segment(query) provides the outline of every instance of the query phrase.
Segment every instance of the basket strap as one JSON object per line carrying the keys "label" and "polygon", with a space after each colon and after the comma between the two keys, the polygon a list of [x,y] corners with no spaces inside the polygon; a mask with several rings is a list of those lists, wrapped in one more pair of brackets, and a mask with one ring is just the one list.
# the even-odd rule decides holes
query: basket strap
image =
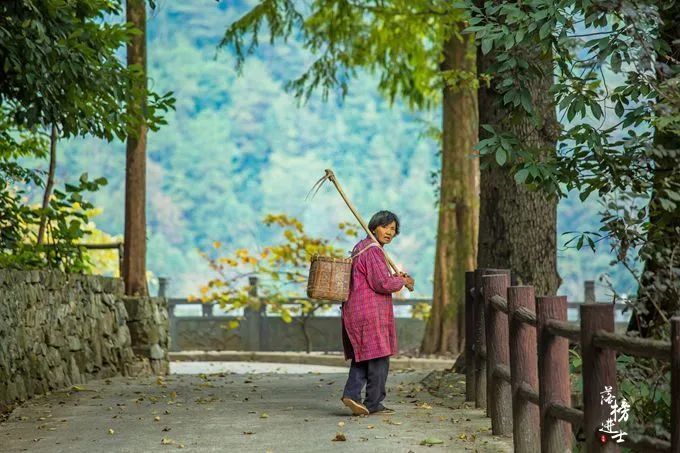
{"label": "basket strap", "polygon": [[379,246],[379,244],[375,242],[371,242],[371,243],[355,254],[350,256],[350,258],[354,259],[355,258],[371,247],[375,246]]}

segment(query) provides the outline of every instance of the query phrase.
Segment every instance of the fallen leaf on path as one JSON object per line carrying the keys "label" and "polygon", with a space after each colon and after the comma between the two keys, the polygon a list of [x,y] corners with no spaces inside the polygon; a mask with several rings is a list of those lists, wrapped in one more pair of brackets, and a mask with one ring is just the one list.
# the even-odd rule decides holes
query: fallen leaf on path
{"label": "fallen leaf on path", "polygon": [[346,436],[342,433],[337,433],[335,437],[331,440],[334,441],[346,441]]}
{"label": "fallen leaf on path", "polygon": [[338,421],[338,426],[343,427],[345,424],[345,422],[341,421],[339,423]]}
{"label": "fallen leaf on path", "polygon": [[260,418],[264,419],[265,418],[269,418],[269,415],[266,413],[262,413],[260,416]]}
{"label": "fallen leaf on path", "polygon": [[75,385],[71,387],[71,390],[78,392],[97,392],[97,390],[89,389]]}
{"label": "fallen leaf on path", "polygon": [[108,430],[108,434],[113,435],[115,432],[113,429],[109,428]]}
{"label": "fallen leaf on path", "polygon": [[159,422],[160,420],[160,416],[155,416],[154,419],[154,421]]}
{"label": "fallen leaf on path", "polygon": [[171,430],[172,429],[168,427],[164,427],[162,430],[163,432],[167,432]]}
{"label": "fallen leaf on path", "polygon": [[367,429],[373,429],[376,427],[373,425],[367,425]]}
{"label": "fallen leaf on path", "polygon": [[244,431],[243,434],[246,435],[250,435],[255,434],[254,432],[250,431]]}
{"label": "fallen leaf on path", "polygon": [[420,404],[417,404],[417,408],[429,410],[432,409],[432,406],[424,402]]}
{"label": "fallen leaf on path", "polygon": [[443,440],[434,437],[430,437],[425,439],[420,442],[420,445],[424,445],[429,446],[439,444],[444,444]]}
{"label": "fallen leaf on path", "polygon": [[175,444],[175,441],[169,438],[162,437],[161,444],[164,445],[170,445]]}

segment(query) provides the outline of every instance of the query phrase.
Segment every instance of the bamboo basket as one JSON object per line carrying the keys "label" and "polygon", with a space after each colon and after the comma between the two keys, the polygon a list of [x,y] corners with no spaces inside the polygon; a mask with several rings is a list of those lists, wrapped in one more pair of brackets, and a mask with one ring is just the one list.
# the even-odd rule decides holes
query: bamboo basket
{"label": "bamboo basket", "polygon": [[335,258],[324,256],[316,255],[311,258],[311,262],[308,280],[307,293],[308,297],[314,299],[339,301],[343,302],[347,300],[349,294],[352,262],[352,258]]}

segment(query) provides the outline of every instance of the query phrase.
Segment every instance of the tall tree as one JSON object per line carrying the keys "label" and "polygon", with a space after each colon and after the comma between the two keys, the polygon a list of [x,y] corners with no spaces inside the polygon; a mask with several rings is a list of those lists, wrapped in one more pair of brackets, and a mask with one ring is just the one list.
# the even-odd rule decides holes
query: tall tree
{"label": "tall tree", "polygon": [[36,244],[40,245],[43,243],[47,222],[47,217],[46,212],[49,207],[49,203],[54,184],[57,159],[57,146],[58,134],[56,126],[52,124],[51,128],[50,139],[50,156],[48,174],[43,197],[42,206],[43,213],[41,214],[39,227]]}
{"label": "tall tree", "polygon": [[[125,221],[124,238],[123,274],[126,295],[148,295],[146,276],[146,151],[147,128],[146,124],[142,121],[128,137],[126,147]],[[146,26],[146,0],[126,0],[126,13],[127,21],[140,31],[129,40],[127,47],[127,64],[141,75],[135,82],[140,95],[128,105],[131,116],[138,116],[143,118],[146,114],[147,91]]]}
{"label": "tall tree", "polygon": [[670,126],[657,125],[652,143],[657,152],[653,153],[653,172],[648,212],[650,222],[645,243],[640,252],[644,265],[637,296],[638,304],[629,323],[629,330],[634,331],[645,337],[660,337],[660,333],[668,330],[668,318],[674,314],[680,314],[680,286],[677,282],[678,272],[680,268],[680,249],[672,239],[680,237],[680,181],[680,129],[677,125],[680,102],[680,91],[677,84],[680,79],[680,2],[670,2],[669,7],[660,9],[659,38],[665,45],[658,46],[656,53],[656,80],[659,85],[666,88],[656,100],[658,114],[666,116]]}
{"label": "tall tree", "polygon": [[[578,250],[586,245],[596,251],[598,241],[606,241],[611,247],[612,264],[624,265],[639,282],[638,297],[623,299],[633,308],[634,318],[631,327],[643,336],[667,340],[670,335],[669,317],[680,314],[679,219],[680,205],[680,67],[678,63],[678,2],[628,1],[538,0],[534,2],[503,1],[494,9],[478,9],[475,13],[476,24],[472,28],[487,49],[493,48],[500,66],[496,72],[505,102],[521,105],[526,117],[531,118],[533,110],[522,90],[531,80],[541,80],[545,74],[529,69],[532,63],[518,54],[517,47],[532,44],[555,56],[554,82],[549,89],[566,121],[560,133],[558,154],[548,158],[519,146],[522,142],[506,131],[490,131],[492,136],[479,144],[484,154],[509,152],[513,165],[512,170],[517,180],[561,196],[574,189],[579,191],[582,200],[595,193],[602,197],[601,228],[594,232],[580,232],[571,239]],[[630,434],[644,434],[670,440],[672,406],[668,365],[655,361],[629,360],[620,373],[619,391],[627,400],[635,402],[627,430]],[[598,443],[593,433],[588,433],[588,444]],[[524,71],[518,74],[513,69],[523,65]]]}
{"label": "tall tree", "polygon": [[[508,162],[508,150],[502,145],[491,154],[484,156],[481,168],[479,238],[477,265],[481,268],[508,268],[521,283],[534,285],[538,294],[555,295],[560,282],[557,272],[557,198],[531,190],[515,181]],[[498,59],[498,53],[490,49],[493,38],[481,36],[477,60],[478,74],[491,77],[490,83],[481,86],[479,92],[479,105],[480,139],[489,139],[494,131],[501,131],[514,137],[514,142],[526,152],[530,152],[540,160],[548,160],[555,155],[557,137],[559,132],[554,101],[549,91],[552,85],[553,69],[552,54],[536,45],[518,45],[513,50],[513,57],[530,63],[536,76],[522,84],[522,101],[518,103],[509,103],[504,95],[503,79],[494,76],[507,61]],[[487,2],[485,9],[487,13],[497,7],[499,2]],[[532,116],[524,115],[523,106],[531,106]],[[517,66],[516,71],[524,69]]]}
{"label": "tall tree", "polygon": [[472,157],[477,140],[477,101],[475,77],[476,73],[476,48],[473,35],[462,35],[456,31],[443,48],[444,57],[441,68],[445,75],[442,99],[442,157],[440,186],[439,217],[434,272],[434,289],[432,308],[421,347],[422,353],[447,352],[460,352],[464,337],[464,309],[465,271],[474,270],[476,253],[479,206],[479,160]]}
{"label": "tall tree", "polygon": [[[579,249],[585,245],[595,249],[597,241],[606,241],[611,245],[613,262],[625,266],[638,281],[640,290],[637,298],[628,301],[636,313],[630,327],[646,336],[663,338],[669,335],[669,317],[680,311],[680,272],[677,263],[680,249],[677,245],[680,180],[678,173],[680,122],[680,107],[677,32],[678,2],[623,2],[615,4],[604,1],[589,2],[541,0],[530,4],[511,1],[498,2],[498,7],[483,6],[474,10],[473,26],[468,29],[481,39],[481,47],[495,55],[497,86],[505,104],[517,106],[519,121],[543,121],[527,89],[546,79],[546,69],[541,69],[531,54],[522,54],[527,47],[539,48],[543,54],[555,54],[554,82],[543,86],[554,98],[561,116],[566,118],[565,127],[559,131],[559,153],[550,156],[524,145],[520,132],[509,127],[488,130],[489,136],[480,142],[481,152],[512,163],[511,171],[516,180],[553,195],[564,196],[569,190],[578,189],[582,201],[594,192],[604,198],[600,231],[576,234],[571,242]],[[616,86],[610,82],[615,73],[618,78]]]}
{"label": "tall tree", "polygon": [[[272,41],[300,32],[307,48],[317,56],[310,69],[288,85],[300,97],[306,97],[319,87],[326,96],[331,89],[339,88],[345,93],[350,79],[359,67],[380,73],[379,89],[392,100],[401,97],[413,108],[432,108],[440,105],[444,112],[440,206],[433,309],[423,344],[424,352],[456,351],[461,342],[459,326],[464,318],[460,306],[464,289],[464,272],[474,265],[476,197],[477,166],[469,157],[476,138],[476,117],[474,61],[470,39],[460,37],[459,26],[466,15],[451,2],[432,0],[353,1],[327,0],[313,3],[310,8],[297,8],[295,1],[261,1],[249,12],[229,27],[221,44],[234,47],[240,63],[255,46],[262,21],[266,19]],[[252,37],[250,44],[246,44],[246,36]],[[447,99],[442,105],[442,92]]]}
{"label": "tall tree", "polygon": [[[83,236],[75,220],[69,224],[57,211],[65,197],[83,207],[87,205],[81,198],[82,190],[94,190],[106,180],[89,181],[86,174],[80,178],[80,184],[67,184],[65,192],[57,193],[53,204],[50,198],[54,184],[57,139],[90,135],[109,140],[124,139],[130,130],[143,123],[154,129],[165,123],[160,114],[173,106],[171,92],[161,96],[150,92],[148,108],[143,116],[126,109],[127,103],[136,104],[140,96],[146,97],[146,92],[135,89],[141,74],[133,68],[127,68],[116,53],[136,32],[126,23],[109,23],[104,19],[121,14],[120,1],[103,0],[43,1],[24,0],[0,3],[0,178],[19,183],[43,185],[42,178],[35,172],[24,169],[15,161],[23,156],[44,157],[50,155],[50,167],[46,184],[42,210],[36,223],[38,227],[37,244],[30,244],[34,251],[29,254],[31,265],[52,265],[49,255],[61,255],[54,252],[53,244],[41,245],[48,240],[60,242],[71,255],[79,252],[73,242]],[[8,242],[2,242],[0,248],[17,252],[15,257],[22,257],[23,243],[33,240],[32,234],[13,234]],[[6,191],[12,187],[0,183],[0,199],[17,201],[17,197]],[[42,130],[52,128],[50,153],[46,153]],[[27,214],[27,219],[34,219],[29,207],[15,206],[17,210]],[[31,231],[27,224],[14,231]],[[80,224],[86,223],[86,216],[80,212]],[[55,231],[47,232],[55,224],[59,225]]]}

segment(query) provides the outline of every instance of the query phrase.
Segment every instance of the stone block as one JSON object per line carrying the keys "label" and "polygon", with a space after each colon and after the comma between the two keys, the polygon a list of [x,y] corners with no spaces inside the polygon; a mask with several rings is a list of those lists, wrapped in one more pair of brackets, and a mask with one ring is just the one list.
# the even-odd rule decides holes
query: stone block
{"label": "stone block", "polygon": [[19,394],[17,390],[16,384],[11,381],[7,383],[6,390],[6,396],[7,402],[11,402],[16,400],[19,399]]}
{"label": "stone block", "polygon": [[59,349],[55,347],[48,347],[46,358],[47,365],[51,368],[56,367],[59,363],[61,359],[59,352]]}
{"label": "stone block", "polygon": [[82,344],[79,338],[75,336],[69,336],[67,340],[68,344],[68,347],[70,351],[80,351],[82,348]]}
{"label": "stone block", "polygon": [[157,360],[161,360],[166,358],[167,352],[162,349],[159,344],[155,343],[157,344],[153,344],[150,348],[149,354],[150,358]]}
{"label": "stone block", "polygon": [[66,343],[65,341],[64,334],[61,330],[49,330],[47,342],[49,346],[55,347],[57,348],[64,347]]}
{"label": "stone block", "polygon": [[75,356],[71,356],[69,366],[69,375],[71,379],[72,383],[78,384],[83,382],[83,379],[82,379],[80,370],[76,362]]}
{"label": "stone block", "polygon": [[109,293],[105,293],[101,295],[101,299],[104,305],[111,307],[115,306],[119,301],[119,299],[115,296]]}
{"label": "stone block", "polygon": [[32,270],[31,272],[30,270],[30,283],[40,283],[44,278],[44,273],[40,271],[36,270]]}

